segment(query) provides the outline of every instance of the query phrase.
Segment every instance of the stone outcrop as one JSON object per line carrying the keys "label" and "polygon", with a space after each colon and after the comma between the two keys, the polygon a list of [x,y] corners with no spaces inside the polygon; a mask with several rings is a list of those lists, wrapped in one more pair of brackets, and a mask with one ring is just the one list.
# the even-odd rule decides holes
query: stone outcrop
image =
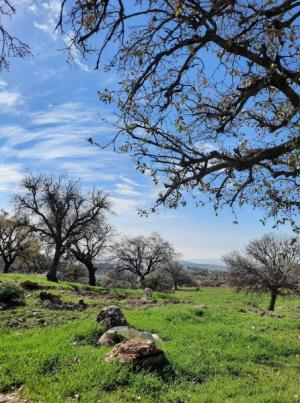
{"label": "stone outcrop", "polygon": [[100,312],[97,318],[97,322],[101,323],[107,330],[117,326],[126,326],[128,325],[126,320],[119,306],[107,306],[109,307],[104,307]]}
{"label": "stone outcrop", "polygon": [[112,350],[106,357],[106,361],[114,361],[118,362],[122,364],[131,364],[134,366],[149,368],[160,367],[166,363],[166,359],[163,351],[157,347],[153,341],[139,338],[134,338],[132,339],[121,343],[116,345]]}

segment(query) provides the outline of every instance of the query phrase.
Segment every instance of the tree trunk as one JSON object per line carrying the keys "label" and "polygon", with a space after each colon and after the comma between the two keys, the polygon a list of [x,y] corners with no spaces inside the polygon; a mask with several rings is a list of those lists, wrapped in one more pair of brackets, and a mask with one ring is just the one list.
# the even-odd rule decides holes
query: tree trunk
{"label": "tree trunk", "polygon": [[8,273],[12,263],[8,262],[5,262],[4,264],[3,273]]}
{"label": "tree trunk", "polygon": [[57,275],[57,273],[61,256],[62,255],[60,249],[56,248],[55,252],[51,265],[50,269],[47,274],[47,276],[46,276],[48,281],[58,282]]}
{"label": "tree trunk", "polygon": [[145,279],[144,277],[140,277],[140,280],[141,286],[144,290],[146,288],[146,284]]}
{"label": "tree trunk", "polygon": [[88,265],[87,268],[88,268],[89,276],[89,285],[94,286],[96,286],[96,274],[95,276],[96,268],[92,265]]}
{"label": "tree trunk", "polygon": [[175,291],[178,290],[178,285],[176,280],[174,278],[174,289]]}
{"label": "tree trunk", "polygon": [[268,309],[268,310],[273,311],[274,311],[276,300],[277,296],[277,292],[272,292],[271,294],[271,298],[270,303]]}

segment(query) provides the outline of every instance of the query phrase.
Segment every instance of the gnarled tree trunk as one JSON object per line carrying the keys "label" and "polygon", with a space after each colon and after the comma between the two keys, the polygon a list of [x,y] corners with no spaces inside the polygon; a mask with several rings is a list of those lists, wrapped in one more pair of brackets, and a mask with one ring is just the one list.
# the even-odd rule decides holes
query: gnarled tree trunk
{"label": "gnarled tree trunk", "polygon": [[87,266],[89,274],[89,285],[94,286],[96,286],[96,277],[95,272],[96,274],[96,268],[92,265],[94,264],[88,264]]}
{"label": "gnarled tree trunk", "polygon": [[145,277],[140,276],[140,280],[141,286],[143,289],[146,288],[146,284]]}
{"label": "gnarled tree trunk", "polygon": [[276,300],[278,293],[275,291],[271,293],[271,298],[270,303],[268,309],[269,310],[274,311]]}
{"label": "gnarled tree trunk", "polygon": [[10,268],[12,264],[11,262],[4,262],[3,274],[4,273],[8,273]]}
{"label": "gnarled tree trunk", "polygon": [[56,248],[55,252],[51,265],[50,269],[47,274],[47,276],[46,276],[48,281],[58,282],[57,273],[60,261],[60,259],[62,255],[60,248]]}

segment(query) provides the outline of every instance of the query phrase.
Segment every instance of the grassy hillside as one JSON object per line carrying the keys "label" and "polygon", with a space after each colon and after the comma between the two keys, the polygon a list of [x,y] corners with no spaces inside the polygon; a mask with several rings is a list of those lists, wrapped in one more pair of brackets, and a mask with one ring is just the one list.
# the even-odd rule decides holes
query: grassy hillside
{"label": "grassy hillside", "polygon": [[[180,291],[175,294],[154,293],[157,302],[144,305],[140,302],[141,291],[107,290],[66,283],[61,283],[52,291],[62,296],[63,301],[77,301],[82,298],[90,306],[85,311],[53,310],[41,307],[38,296],[39,291],[26,292],[26,306],[12,310],[0,311],[0,392],[5,393],[20,388],[20,393],[32,402],[151,402],[231,402],[235,403],[258,402],[300,402],[299,382],[300,372],[300,298],[279,299],[276,312],[271,315],[262,311],[268,305],[268,295],[258,298],[243,294],[237,294],[227,288],[204,289],[197,291]],[[129,367],[105,362],[104,358],[111,347],[96,347],[95,342],[104,330],[95,321],[99,308],[115,302],[121,306],[129,323],[138,329],[158,333],[163,341],[157,344],[165,351],[169,364],[163,372],[134,371]],[[41,277],[10,274],[0,276],[0,281],[8,280],[17,283],[27,278],[46,284]]]}

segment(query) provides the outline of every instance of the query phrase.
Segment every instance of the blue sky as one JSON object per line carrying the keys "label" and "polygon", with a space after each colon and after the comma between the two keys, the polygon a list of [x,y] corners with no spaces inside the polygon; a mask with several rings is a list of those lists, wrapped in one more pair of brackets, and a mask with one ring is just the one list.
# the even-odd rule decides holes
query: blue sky
{"label": "blue sky", "polygon": [[152,207],[157,190],[148,178],[138,173],[129,157],[115,153],[111,150],[101,150],[88,145],[86,138],[95,137],[104,143],[113,133],[113,128],[102,123],[102,118],[110,119],[111,111],[98,102],[97,91],[113,85],[119,78],[115,75],[93,70],[93,64],[88,65],[80,60],[74,51],[72,64],[66,63],[67,55],[63,50],[68,37],[63,38],[54,32],[55,23],[59,10],[59,3],[53,0],[49,3],[41,1],[38,8],[29,0],[15,1],[18,11],[16,16],[7,23],[12,31],[30,45],[33,56],[23,60],[11,60],[10,72],[1,72],[0,77],[0,142],[2,150],[0,164],[0,179],[1,207],[7,207],[12,194],[18,189],[18,182],[27,171],[57,174],[65,174],[81,178],[83,190],[98,187],[104,189],[110,193],[115,214],[112,218],[113,223],[119,233],[128,235],[149,234],[154,231],[160,232],[162,236],[171,241],[184,258],[204,262],[220,262],[221,256],[233,249],[240,249],[251,239],[259,237],[271,230],[271,223],[265,228],[259,222],[260,214],[247,207],[238,213],[239,225],[233,224],[233,217],[230,211],[221,211],[216,218],[211,206],[196,208],[191,203],[188,207],[175,210],[161,209],[160,213],[146,218],[138,217],[137,208],[147,208]]}

